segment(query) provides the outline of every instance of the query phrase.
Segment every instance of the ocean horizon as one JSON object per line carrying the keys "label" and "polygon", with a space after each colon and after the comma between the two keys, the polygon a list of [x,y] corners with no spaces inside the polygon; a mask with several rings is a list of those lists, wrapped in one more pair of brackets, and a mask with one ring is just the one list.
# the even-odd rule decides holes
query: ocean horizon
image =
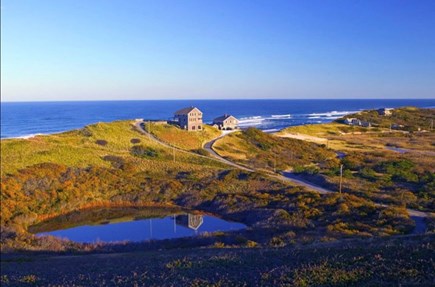
{"label": "ocean horizon", "polygon": [[93,101],[23,102],[1,102],[1,138],[26,138],[36,135],[52,134],[80,128],[98,122],[107,122],[140,118],[156,120],[165,120],[170,119],[175,111],[187,106],[195,106],[202,110],[205,123],[211,123],[213,119],[223,114],[231,114],[239,119],[241,128],[255,127],[267,132],[277,131],[286,127],[307,124],[316,124],[330,122],[345,115],[369,109],[386,108],[394,108],[406,106],[414,106],[422,108],[435,108],[435,99],[285,99],[257,99],[243,100],[239,99],[223,100],[207,100],[157,100]]}

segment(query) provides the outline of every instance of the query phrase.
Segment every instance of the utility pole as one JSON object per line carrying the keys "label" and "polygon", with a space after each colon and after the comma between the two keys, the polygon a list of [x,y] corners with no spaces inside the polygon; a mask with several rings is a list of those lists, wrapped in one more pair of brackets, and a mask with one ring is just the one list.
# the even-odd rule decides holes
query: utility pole
{"label": "utility pole", "polygon": [[341,164],[340,167],[340,175],[339,190],[340,195],[342,192],[342,184],[343,168],[343,164]]}

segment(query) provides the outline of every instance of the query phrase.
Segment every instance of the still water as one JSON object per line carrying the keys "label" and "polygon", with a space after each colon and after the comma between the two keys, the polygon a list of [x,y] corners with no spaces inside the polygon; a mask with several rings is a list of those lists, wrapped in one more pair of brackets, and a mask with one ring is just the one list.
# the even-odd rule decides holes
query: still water
{"label": "still water", "polygon": [[208,215],[190,214],[174,214],[159,218],[136,219],[136,220],[117,222],[113,219],[109,222],[103,222],[102,224],[77,226],[70,228],[36,233],[39,236],[46,235],[50,235],[69,239],[76,242],[93,242],[100,241],[104,242],[131,241],[158,240],[195,236],[205,232],[228,231],[242,229],[246,227],[244,224],[228,221]]}

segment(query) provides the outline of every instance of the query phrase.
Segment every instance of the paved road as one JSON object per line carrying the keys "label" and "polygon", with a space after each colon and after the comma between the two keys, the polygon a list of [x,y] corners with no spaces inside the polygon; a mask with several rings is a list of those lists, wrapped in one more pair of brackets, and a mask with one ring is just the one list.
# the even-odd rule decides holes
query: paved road
{"label": "paved road", "polygon": [[218,154],[212,149],[213,144],[219,139],[225,136],[226,135],[222,135],[208,142],[204,145],[204,149],[208,151],[211,156],[212,156],[216,159],[224,163],[243,170],[251,172],[254,172],[254,170],[236,163],[230,161],[222,157]]}
{"label": "paved road", "polygon": [[[300,178],[294,174],[287,172],[282,173],[284,174],[270,173],[268,175],[279,180],[289,182],[306,188],[322,194],[334,193],[335,191],[330,190],[311,183],[305,180]],[[415,222],[416,225],[412,233],[417,234],[425,233],[426,229],[426,224],[424,218],[428,217],[427,213],[411,209],[407,209],[408,213]],[[217,140],[221,138],[226,135],[223,135],[207,143],[204,148],[208,150],[215,158],[220,158],[222,162],[228,163],[236,167],[246,170],[251,171],[255,171],[255,169],[251,169],[240,165],[223,158],[212,149],[213,145]],[[376,206],[381,206],[385,207],[388,205],[376,203],[375,202]]]}
{"label": "paved road", "polygon": [[[202,155],[189,151],[185,150],[169,144],[157,138],[153,135],[145,130],[142,125],[146,123],[142,120],[136,120],[134,123],[135,128],[141,133],[146,135],[153,141],[168,148],[174,149],[180,152],[194,156],[200,157],[208,159],[214,159],[207,156]],[[219,161],[221,160],[219,160],[215,158],[215,160]]]}
{"label": "paved road", "polygon": [[[148,135],[152,140],[162,145],[167,147],[176,149],[178,151],[201,157],[210,159],[211,158],[223,163],[234,167],[243,170],[251,172],[255,172],[257,170],[236,163],[228,160],[220,156],[213,148],[213,144],[219,139],[225,136],[227,134],[224,134],[208,142],[204,145],[204,149],[208,151],[212,157],[206,156],[201,155],[175,147],[160,140],[149,133],[143,129],[142,125],[144,122],[137,119],[134,125],[138,131],[144,134]],[[323,194],[333,193],[337,191],[329,190],[299,178],[295,175],[291,173],[285,172],[282,174],[275,173],[269,172],[271,173],[267,173],[268,176],[282,181],[291,183],[295,185],[301,186],[313,191]],[[409,214],[416,224],[413,234],[417,234],[424,233],[426,229],[424,218],[428,217],[427,213],[411,209],[407,209]],[[376,203],[377,206],[382,206],[386,207],[388,205]]]}

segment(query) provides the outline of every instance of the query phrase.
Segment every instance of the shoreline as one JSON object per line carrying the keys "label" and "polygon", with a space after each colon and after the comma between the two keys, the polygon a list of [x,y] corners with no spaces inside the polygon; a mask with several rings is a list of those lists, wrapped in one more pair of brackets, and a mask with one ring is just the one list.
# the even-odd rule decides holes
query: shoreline
{"label": "shoreline", "polygon": [[[256,106],[243,108],[236,108],[237,111],[232,112],[240,121],[239,125],[241,129],[253,127],[257,128],[267,133],[276,133],[286,128],[295,126],[330,123],[343,116],[366,110],[373,109],[362,104],[357,106],[340,106],[334,105],[332,100],[332,106],[325,108],[307,105],[297,111],[293,106],[283,109],[267,107],[259,110]],[[137,112],[128,115],[121,113],[114,119],[105,111],[99,111],[88,119],[80,120],[77,114],[69,111],[71,114],[66,115],[67,119],[62,116],[56,109],[47,111],[55,115],[47,120],[44,118],[45,114],[38,114],[25,121],[26,116],[25,109],[13,112],[18,115],[24,112],[23,116],[13,117],[6,115],[13,111],[3,111],[2,121],[9,123],[2,126],[1,136],[0,140],[19,139],[27,139],[39,136],[55,135],[74,130],[81,129],[87,126],[101,122],[107,123],[122,120],[130,120],[137,117]],[[419,105],[418,100],[414,100],[413,103],[404,103],[399,105],[386,101],[385,106],[394,108],[398,108],[412,105],[424,109],[431,109],[435,108],[433,104],[427,102]],[[167,116],[162,115],[154,111],[148,112],[145,105],[143,114],[148,114],[150,117],[163,119]],[[62,122],[68,122],[76,126],[63,128]],[[46,127],[50,130],[58,130],[54,132],[45,132],[40,126]],[[215,108],[210,104],[208,113],[211,113]],[[23,123],[35,122],[34,126],[27,124],[25,129]],[[211,118],[206,118],[204,122],[211,122]],[[29,133],[23,133],[19,130],[29,130]],[[421,99],[427,101],[431,101],[431,99]],[[347,100],[358,102],[360,100]],[[295,100],[288,100],[290,103]],[[379,106],[377,103],[372,106]]]}

